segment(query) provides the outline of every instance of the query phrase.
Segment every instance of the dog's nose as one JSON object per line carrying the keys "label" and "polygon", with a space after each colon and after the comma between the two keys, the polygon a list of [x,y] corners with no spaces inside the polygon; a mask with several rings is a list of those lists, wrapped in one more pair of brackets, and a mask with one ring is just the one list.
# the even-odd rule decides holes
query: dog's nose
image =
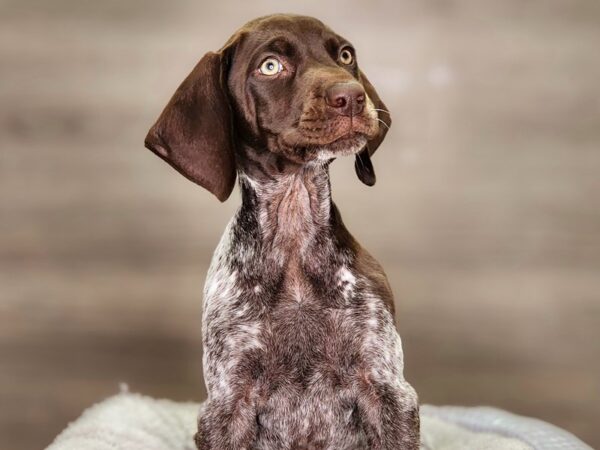
{"label": "dog's nose", "polygon": [[345,116],[355,116],[361,113],[364,107],[366,97],[364,89],[360,83],[353,81],[351,82],[337,83],[328,88],[325,95],[327,104],[338,112],[338,114]]}

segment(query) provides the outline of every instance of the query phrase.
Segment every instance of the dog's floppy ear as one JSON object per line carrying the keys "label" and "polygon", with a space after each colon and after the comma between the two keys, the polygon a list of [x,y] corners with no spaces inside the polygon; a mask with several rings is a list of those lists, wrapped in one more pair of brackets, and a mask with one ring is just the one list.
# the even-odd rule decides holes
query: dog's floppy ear
{"label": "dog's floppy ear", "polygon": [[212,52],[205,55],[181,84],[146,137],[145,146],[167,162],[187,178],[205,188],[223,202],[229,197],[235,183],[236,173],[234,150],[232,114],[227,89],[225,70],[227,48],[217,53]]}
{"label": "dog's floppy ear", "polygon": [[376,181],[376,177],[370,156],[375,152],[384,139],[388,130],[391,126],[391,117],[385,105],[370,82],[362,71],[360,73],[360,79],[367,94],[377,111],[378,117],[380,122],[378,134],[368,142],[366,146],[356,155],[355,168],[358,178],[365,184],[372,187]]}

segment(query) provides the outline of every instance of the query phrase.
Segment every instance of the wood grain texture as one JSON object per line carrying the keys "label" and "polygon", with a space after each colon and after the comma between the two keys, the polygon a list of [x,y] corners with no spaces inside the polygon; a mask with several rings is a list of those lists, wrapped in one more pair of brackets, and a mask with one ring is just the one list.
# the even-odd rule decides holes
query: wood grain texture
{"label": "wood grain texture", "polygon": [[182,400],[202,398],[200,327],[201,291],[210,256],[227,221],[240,201],[237,193],[224,206],[178,174],[142,147],[144,136],[177,85],[206,51],[218,49],[234,29],[255,16],[284,10],[315,15],[355,43],[360,64],[394,115],[394,127],[373,159],[379,184],[368,189],[356,180],[351,159],[334,163],[333,192],[349,230],[381,261],[395,290],[399,328],[405,344],[407,376],[425,402],[440,404],[488,404],[544,419],[570,430],[595,447],[600,446],[597,418],[600,414],[600,176],[600,61],[600,3],[582,0],[556,1],[351,2],[348,7],[315,1],[284,5],[270,0],[239,5],[232,2],[2,1],[0,5],[0,447],[15,450],[42,448],[89,404],[116,392],[120,381],[145,394]]}

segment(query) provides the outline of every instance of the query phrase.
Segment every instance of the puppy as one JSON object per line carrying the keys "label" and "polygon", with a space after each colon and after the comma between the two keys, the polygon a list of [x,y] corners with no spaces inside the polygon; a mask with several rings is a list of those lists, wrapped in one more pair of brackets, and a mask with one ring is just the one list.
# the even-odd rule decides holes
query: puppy
{"label": "puppy", "polygon": [[338,156],[355,155],[357,177],[368,186],[376,182],[370,157],[380,145],[391,123],[388,111],[364,73],[359,70],[353,45],[314,18],[288,15],[274,15],[253,20],[236,32],[219,52],[206,54],[182,83],[145,139],[146,146],[191,180],[210,191],[221,201],[228,199],[238,175],[243,203],[229,224],[213,258],[205,286],[203,318],[204,372],[209,397],[200,411],[196,441],[199,450],[417,449],[419,445],[419,419],[416,393],[404,379],[401,340],[395,328],[392,292],[382,268],[349,234],[331,197],[328,165]]}

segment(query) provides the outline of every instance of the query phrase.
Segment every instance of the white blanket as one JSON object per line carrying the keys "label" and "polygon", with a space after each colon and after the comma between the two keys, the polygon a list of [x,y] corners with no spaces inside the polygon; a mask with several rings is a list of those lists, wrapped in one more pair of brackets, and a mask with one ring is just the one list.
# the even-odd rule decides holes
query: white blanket
{"label": "white blanket", "polygon": [[[193,403],[178,403],[167,400],[158,400],[136,394],[124,392],[89,408],[82,416],[68,426],[46,450],[196,450],[193,439],[196,427],[196,418],[200,405]],[[422,450],[530,450],[534,449],[553,450],[591,450],[591,448],[567,432],[542,421],[518,416],[493,408],[439,407],[424,405],[421,409]]]}

